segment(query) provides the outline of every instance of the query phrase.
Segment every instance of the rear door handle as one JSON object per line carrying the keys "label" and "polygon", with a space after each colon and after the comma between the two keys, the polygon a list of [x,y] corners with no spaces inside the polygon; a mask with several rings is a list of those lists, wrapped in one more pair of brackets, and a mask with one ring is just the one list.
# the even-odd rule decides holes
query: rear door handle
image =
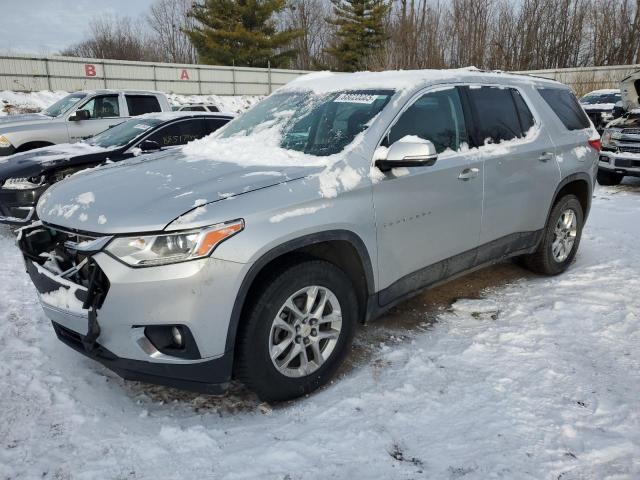
{"label": "rear door handle", "polygon": [[478,168],[466,168],[459,174],[458,179],[465,181],[474,178],[478,176],[479,170]]}
{"label": "rear door handle", "polygon": [[549,152],[545,152],[539,156],[538,159],[538,160],[542,162],[546,162],[553,159],[554,158],[554,154]]}

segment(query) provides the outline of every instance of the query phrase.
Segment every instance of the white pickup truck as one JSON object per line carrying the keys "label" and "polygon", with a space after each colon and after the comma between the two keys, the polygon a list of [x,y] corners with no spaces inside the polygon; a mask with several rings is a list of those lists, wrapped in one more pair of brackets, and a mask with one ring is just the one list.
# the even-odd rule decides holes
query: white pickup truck
{"label": "white pickup truck", "polygon": [[15,153],[60,143],[73,143],[95,135],[131,117],[154,112],[171,112],[171,107],[165,95],[159,92],[126,90],[96,90],[94,91],[79,91],[68,95],[41,112],[36,114],[10,116],[0,119],[0,157]]}

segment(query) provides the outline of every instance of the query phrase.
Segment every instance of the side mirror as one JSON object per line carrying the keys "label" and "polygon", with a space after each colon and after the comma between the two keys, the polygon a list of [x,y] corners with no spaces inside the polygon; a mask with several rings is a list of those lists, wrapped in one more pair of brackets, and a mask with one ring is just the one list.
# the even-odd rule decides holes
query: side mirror
{"label": "side mirror", "polygon": [[430,166],[434,165],[437,159],[437,153],[435,147],[432,142],[427,140],[419,141],[404,141],[401,139],[390,146],[388,150],[386,159],[377,160],[375,164],[381,171],[385,172],[393,168],[400,167],[411,167]]}
{"label": "side mirror", "polygon": [[159,144],[155,141],[149,140],[145,140],[140,144],[139,149],[140,147],[141,151],[146,152],[160,150],[161,148]]}
{"label": "side mirror", "polygon": [[73,115],[68,119],[71,121],[78,121],[87,120],[91,118],[91,113],[87,110],[77,110],[74,115]]}

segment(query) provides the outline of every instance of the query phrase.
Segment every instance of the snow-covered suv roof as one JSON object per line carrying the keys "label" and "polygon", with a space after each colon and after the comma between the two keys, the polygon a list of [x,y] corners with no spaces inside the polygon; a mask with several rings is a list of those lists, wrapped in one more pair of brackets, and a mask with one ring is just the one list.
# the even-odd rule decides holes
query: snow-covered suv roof
{"label": "snow-covered suv roof", "polygon": [[312,73],[299,77],[286,85],[280,90],[309,90],[318,93],[324,93],[336,91],[373,89],[411,90],[428,84],[441,83],[451,83],[463,81],[494,82],[500,84],[528,83],[543,84],[558,86],[563,85],[553,80],[524,74],[515,74],[498,71],[485,71],[472,67],[458,69],[436,70],[406,70],[375,72],[361,72],[345,74],[341,73],[323,72]]}

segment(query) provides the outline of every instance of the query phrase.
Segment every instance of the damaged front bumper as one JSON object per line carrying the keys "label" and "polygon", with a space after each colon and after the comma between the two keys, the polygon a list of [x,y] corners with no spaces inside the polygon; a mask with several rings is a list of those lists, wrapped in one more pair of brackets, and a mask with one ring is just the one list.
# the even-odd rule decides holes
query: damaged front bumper
{"label": "damaged front bumper", "polygon": [[[224,344],[219,355],[211,354],[214,347],[207,349],[207,338],[226,338],[227,323],[222,322],[220,330],[216,331],[215,319],[211,319],[211,305],[204,305],[202,296],[194,296],[192,292],[208,279],[214,260],[140,269],[127,267],[102,251],[112,237],[70,232],[38,222],[17,231],[17,243],[23,254],[27,271],[38,291],[41,304],[59,339],[81,353],[101,363],[125,379],[142,381],[202,392],[221,393],[231,377],[233,353],[225,351]],[[152,332],[168,325],[180,325],[189,341],[188,351],[174,354],[158,345],[158,336]],[[203,323],[202,313],[208,307],[207,323]]]}

